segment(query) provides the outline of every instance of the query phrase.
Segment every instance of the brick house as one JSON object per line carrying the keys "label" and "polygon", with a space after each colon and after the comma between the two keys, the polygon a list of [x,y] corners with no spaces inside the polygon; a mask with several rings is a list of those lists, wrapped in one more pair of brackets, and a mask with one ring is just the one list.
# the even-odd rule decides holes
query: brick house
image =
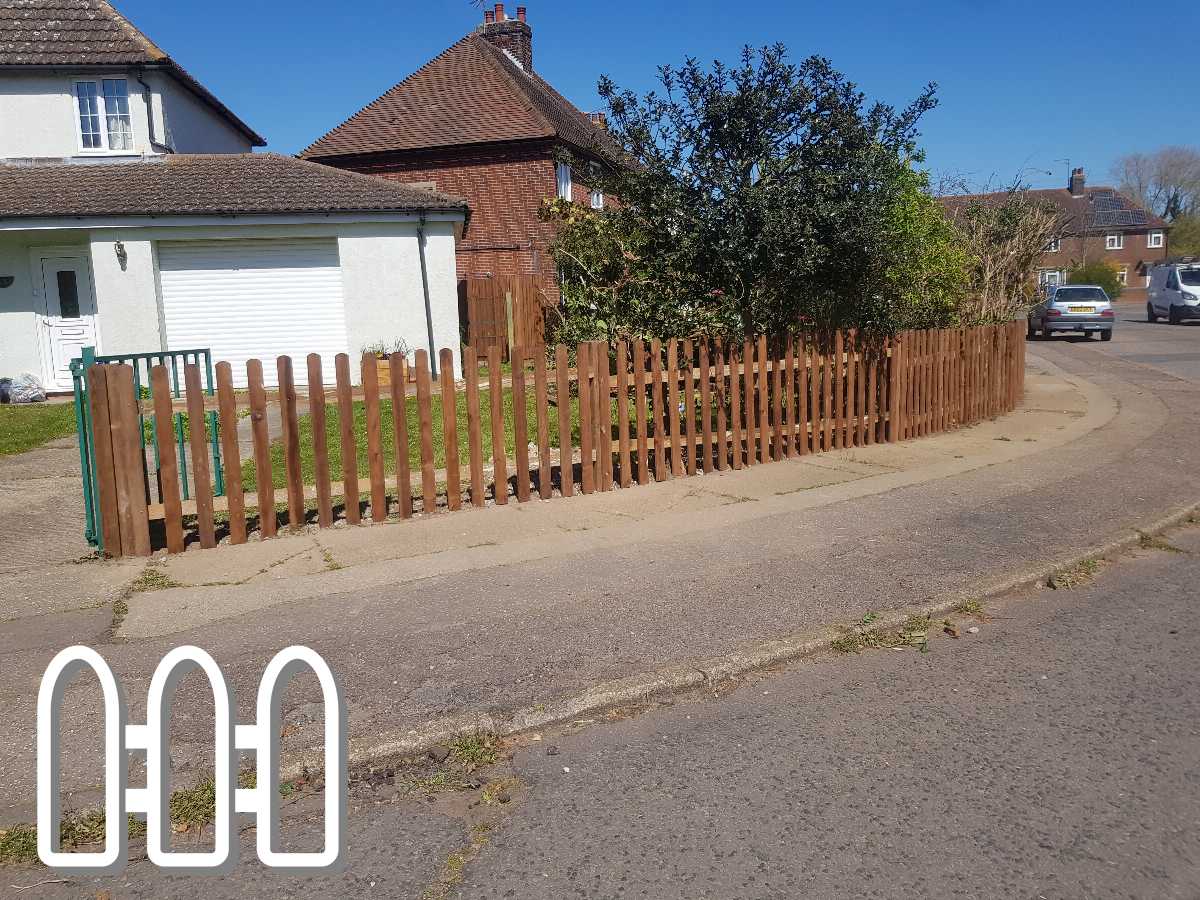
{"label": "brick house", "polygon": [[612,146],[600,114],[585,115],[534,72],[532,34],[523,5],[516,8],[516,18],[508,18],[499,2],[478,27],[302,152],[303,159],[443,191],[467,199],[471,212],[470,236],[457,247],[457,270],[460,278],[529,274],[539,276],[545,302],[558,301],[556,269],[547,247],[553,235],[553,227],[537,218],[543,200],[557,196],[601,208],[606,199],[585,185],[586,175],[556,161],[559,149],[565,146],[578,155],[596,156]]}
{"label": "brick house", "polygon": [[[1037,266],[1039,284],[1065,283],[1070,268],[1079,263],[1100,261],[1109,262],[1117,268],[1119,280],[1127,286],[1121,298],[1144,302],[1150,266],[1168,257],[1168,223],[1110,186],[1087,187],[1084,169],[1078,167],[1072,171],[1066,188],[1033,190],[1029,194],[1051,201],[1062,212],[1063,232],[1044,252]],[[971,200],[985,199],[990,195],[967,195],[943,198],[948,205],[962,205]]]}

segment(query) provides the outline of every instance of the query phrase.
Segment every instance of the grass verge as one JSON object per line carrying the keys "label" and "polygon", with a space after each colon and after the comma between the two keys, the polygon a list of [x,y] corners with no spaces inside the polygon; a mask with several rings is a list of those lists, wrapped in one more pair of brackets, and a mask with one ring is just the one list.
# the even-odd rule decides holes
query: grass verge
{"label": "grass verge", "polygon": [[25,452],[53,440],[74,434],[76,428],[73,403],[41,403],[37,404],[0,404],[0,456],[9,455]]}

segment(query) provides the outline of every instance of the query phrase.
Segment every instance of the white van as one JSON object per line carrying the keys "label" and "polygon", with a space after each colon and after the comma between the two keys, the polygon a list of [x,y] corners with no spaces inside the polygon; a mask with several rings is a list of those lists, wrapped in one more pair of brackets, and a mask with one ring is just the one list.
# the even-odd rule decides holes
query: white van
{"label": "white van", "polygon": [[1152,323],[1165,316],[1171,324],[1179,324],[1183,319],[1200,318],[1200,259],[1189,258],[1183,261],[1175,261],[1156,265],[1151,269],[1148,289],[1147,320]]}

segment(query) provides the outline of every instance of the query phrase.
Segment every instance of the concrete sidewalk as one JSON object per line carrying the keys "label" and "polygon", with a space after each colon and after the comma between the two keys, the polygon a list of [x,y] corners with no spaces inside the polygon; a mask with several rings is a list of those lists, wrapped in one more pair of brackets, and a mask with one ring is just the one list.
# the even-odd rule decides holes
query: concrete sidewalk
{"label": "concrete sidewalk", "polygon": [[[6,675],[0,695],[10,712],[0,731],[11,751],[0,763],[0,820],[12,817],[32,799],[34,700],[42,668],[56,650],[76,639],[98,647],[126,682],[132,721],[141,719],[149,675],[165,650],[185,642],[205,647],[222,663],[247,722],[258,678],[271,653],[292,643],[307,643],[327,658],[345,686],[356,749],[397,744],[436,717],[547,704],[601,682],[731,652],[882,609],[922,602],[1079,549],[1200,495],[1200,477],[1191,460],[1200,414],[1200,385],[1176,380],[1163,391],[1164,375],[1117,360],[1096,346],[1059,342],[1031,347],[1031,402],[1005,420],[900,446],[848,451],[610,494],[443,516],[430,520],[288,538],[257,546],[190,554],[170,563],[169,574],[185,582],[244,581],[237,585],[178,588],[133,596],[115,644],[103,623],[86,611],[9,621],[3,640]],[[173,725],[179,763],[201,761],[212,737],[207,690],[187,678],[180,688],[186,710]],[[300,750],[320,740],[311,682],[298,679],[285,700],[289,749]],[[93,736],[99,718],[84,709],[82,687],[66,702],[64,745]],[[94,753],[67,751],[63,780],[78,787],[96,784],[100,769]],[[1142,477],[1151,460],[1158,478]]]}

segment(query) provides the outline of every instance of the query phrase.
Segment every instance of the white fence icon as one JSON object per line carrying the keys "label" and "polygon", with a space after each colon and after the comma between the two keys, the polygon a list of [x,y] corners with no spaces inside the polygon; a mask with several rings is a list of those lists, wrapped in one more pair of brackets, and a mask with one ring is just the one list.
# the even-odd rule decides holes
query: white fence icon
{"label": "white fence icon", "polygon": [[[128,836],[127,813],[145,813],[147,829],[147,854],[153,865],[174,870],[220,873],[237,864],[236,813],[254,815],[257,827],[256,852],[267,867],[296,872],[334,869],[344,858],[347,768],[344,703],[337,680],[321,656],[307,647],[293,646],[279,652],[268,664],[259,683],[255,724],[235,724],[233,695],[214,659],[196,646],[179,646],[164,656],[153,674],[148,692],[146,724],[129,724],[122,685],[100,654],[84,645],[63,649],[47,666],[38,695],[37,845],[39,858],[50,867],[94,874],[118,872],[126,863]],[[206,852],[170,852],[163,844],[170,837],[169,796],[169,711],[178,681],[195,667],[204,672],[213,691],[215,730],[215,786],[214,849]],[[281,704],[283,690],[295,672],[308,668],[320,682],[325,712],[324,749],[325,766],[324,845],[320,852],[280,852],[276,850],[279,818],[279,776]],[[90,667],[101,685],[105,710],[105,840],[102,852],[63,853],[59,846],[60,810],[59,720],[64,690],[75,674]],[[257,775],[255,788],[237,788],[237,750],[254,751]],[[128,755],[133,751],[146,752],[146,787],[127,788]]]}

